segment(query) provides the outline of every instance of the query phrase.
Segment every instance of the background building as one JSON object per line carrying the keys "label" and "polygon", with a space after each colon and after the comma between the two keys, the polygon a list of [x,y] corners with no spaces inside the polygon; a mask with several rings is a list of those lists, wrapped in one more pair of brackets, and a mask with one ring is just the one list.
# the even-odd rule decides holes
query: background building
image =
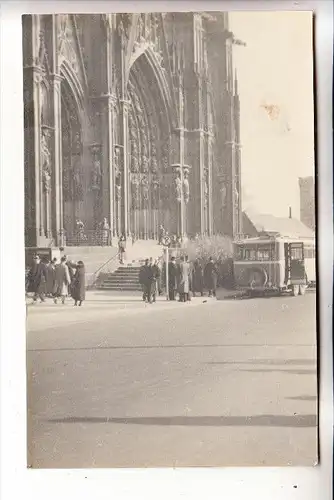
{"label": "background building", "polygon": [[84,222],[88,245],[99,244],[93,235],[105,216],[115,237],[122,233],[133,234],[140,239],[155,239],[161,223],[169,232],[188,235],[222,233],[235,236],[241,232],[241,201],[239,100],[236,75],[233,68],[232,49],[236,41],[228,26],[227,13],[162,13],[154,14],[61,15],[26,15],[23,19],[25,162],[25,227],[26,247],[76,245],[76,221]]}
{"label": "background building", "polygon": [[315,190],[314,177],[310,176],[309,177],[299,178],[300,196],[300,218],[303,223],[308,227],[315,231]]}

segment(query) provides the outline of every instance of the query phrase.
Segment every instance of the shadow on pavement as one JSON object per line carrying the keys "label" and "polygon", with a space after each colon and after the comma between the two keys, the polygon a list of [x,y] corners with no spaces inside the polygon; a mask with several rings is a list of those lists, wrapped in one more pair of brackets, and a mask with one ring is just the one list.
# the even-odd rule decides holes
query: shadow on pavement
{"label": "shadow on pavement", "polygon": [[255,415],[251,416],[183,416],[161,417],[134,417],[124,418],[102,417],[75,417],[52,419],[47,421],[54,423],[67,423],[71,424],[82,423],[102,424],[106,423],[138,425],[157,426],[210,426],[214,427],[227,426],[243,426],[276,427],[285,427],[296,428],[301,427],[308,428],[317,426],[317,419],[316,415],[293,415],[289,416],[283,415]]}
{"label": "shadow on pavement", "polygon": [[257,360],[243,361],[237,361],[207,362],[206,364],[212,365],[227,364],[225,365],[233,364],[240,365],[244,364],[249,365],[304,365],[309,365],[314,366],[316,363],[316,361],[311,359],[255,359]]}
{"label": "shadow on pavement", "polygon": [[[257,344],[190,344],[168,345],[106,345],[102,345],[83,347],[70,347],[48,348],[41,348],[27,349],[27,352],[62,351],[71,351],[108,350],[125,349],[123,350],[138,349],[172,349],[179,348],[177,349],[190,348],[218,348],[251,347],[263,347],[263,344]],[[282,347],[282,344],[270,344],[270,347]],[[310,344],[298,344],[298,346],[306,347],[310,347]],[[295,346],[297,344],[284,344],[284,347]],[[209,364],[226,364],[222,362],[213,363],[206,363]]]}
{"label": "shadow on pavement", "polygon": [[239,370],[243,372],[256,373],[283,373],[301,375],[316,375],[318,371],[309,369],[300,370],[278,369],[254,369],[252,370]]}
{"label": "shadow on pavement", "polygon": [[317,401],[317,397],[315,396],[308,396],[306,395],[304,396],[288,397],[284,399],[292,400],[307,401]]}

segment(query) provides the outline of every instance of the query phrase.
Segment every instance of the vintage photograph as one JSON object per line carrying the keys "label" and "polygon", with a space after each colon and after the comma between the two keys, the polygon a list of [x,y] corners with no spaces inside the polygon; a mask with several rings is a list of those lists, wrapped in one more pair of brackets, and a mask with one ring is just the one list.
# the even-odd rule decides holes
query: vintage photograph
{"label": "vintage photograph", "polygon": [[315,177],[312,12],[149,12],[105,14],[38,14],[22,16],[25,207],[25,289],[27,320],[27,466],[31,468],[108,468],[264,466],[316,466],[318,457]]}

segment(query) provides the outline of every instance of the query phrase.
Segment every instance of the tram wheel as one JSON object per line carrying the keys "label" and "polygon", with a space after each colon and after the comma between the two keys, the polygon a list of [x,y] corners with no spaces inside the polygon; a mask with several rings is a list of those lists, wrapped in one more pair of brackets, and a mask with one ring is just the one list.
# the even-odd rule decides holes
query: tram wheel
{"label": "tram wheel", "polygon": [[292,292],[291,292],[294,297],[298,296],[299,292],[299,286],[297,285],[293,285],[292,288]]}
{"label": "tram wheel", "polygon": [[300,285],[299,288],[299,295],[303,296],[304,294],[305,296],[306,290],[306,285]]}

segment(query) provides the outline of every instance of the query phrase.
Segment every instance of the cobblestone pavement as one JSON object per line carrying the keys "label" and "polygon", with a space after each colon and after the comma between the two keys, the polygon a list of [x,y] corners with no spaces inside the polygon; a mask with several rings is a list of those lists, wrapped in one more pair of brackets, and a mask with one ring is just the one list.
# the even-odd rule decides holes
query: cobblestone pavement
{"label": "cobblestone pavement", "polygon": [[28,359],[29,461],[33,467],[133,467],[172,466],[313,465],[317,457],[317,436],[315,294],[311,293],[303,297],[281,297],[266,299],[220,301],[197,299],[190,304],[171,304],[162,299],[156,305],[146,306],[135,295],[127,304],[125,314],[120,307],[121,298],[108,299],[108,305],[86,303],[83,309],[69,306],[38,305],[28,309]]}

